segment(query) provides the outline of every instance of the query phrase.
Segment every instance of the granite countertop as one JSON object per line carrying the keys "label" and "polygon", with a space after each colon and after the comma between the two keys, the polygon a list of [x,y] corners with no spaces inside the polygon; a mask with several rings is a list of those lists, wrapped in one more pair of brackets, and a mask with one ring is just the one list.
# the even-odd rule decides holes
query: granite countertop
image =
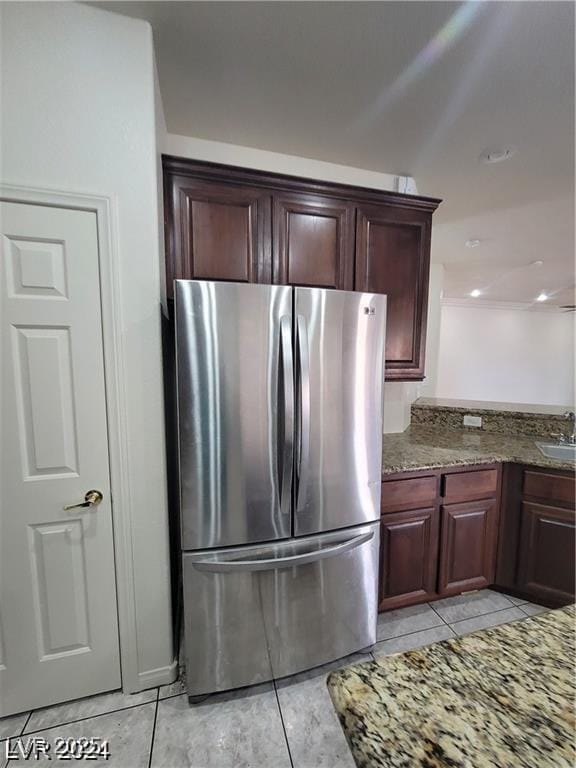
{"label": "granite countertop", "polygon": [[576,466],[574,462],[550,459],[541,454],[535,443],[540,437],[492,432],[450,429],[425,426],[412,426],[402,433],[384,435],[382,471],[383,475],[403,471],[412,471],[453,466],[500,462],[512,462],[546,468],[574,470]]}
{"label": "granite countertop", "polygon": [[328,688],[358,768],[442,767],[463,768],[492,768],[497,765],[513,768],[573,768],[576,756],[574,745],[574,605],[416,650],[333,672],[328,679]]}
{"label": "granite countertop", "polygon": [[565,412],[573,410],[573,406],[563,406],[540,404],[531,404],[507,402],[441,398],[428,398],[420,397],[413,404],[416,408],[457,410],[468,412],[491,414],[495,412],[509,414],[515,417],[529,417],[533,415],[543,415],[555,417],[564,420]]}

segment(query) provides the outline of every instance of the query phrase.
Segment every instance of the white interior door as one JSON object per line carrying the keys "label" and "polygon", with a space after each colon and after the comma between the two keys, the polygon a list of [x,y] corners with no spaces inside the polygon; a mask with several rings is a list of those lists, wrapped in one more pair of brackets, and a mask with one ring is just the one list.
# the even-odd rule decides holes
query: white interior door
{"label": "white interior door", "polygon": [[[2,242],[0,270],[1,370],[0,649],[0,716],[120,687],[120,674],[108,452],[96,215],[91,212],[16,203],[1,203],[0,211]],[[101,504],[65,510],[64,506],[84,501],[86,492],[97,489],[102,495]]]}

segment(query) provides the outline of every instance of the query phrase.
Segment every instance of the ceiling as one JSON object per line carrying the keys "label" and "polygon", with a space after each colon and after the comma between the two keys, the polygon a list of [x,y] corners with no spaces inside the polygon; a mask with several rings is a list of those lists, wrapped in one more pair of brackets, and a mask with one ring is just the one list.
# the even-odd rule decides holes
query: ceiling
{"label": "ceiling", "polygon": [[[466,298],[474,287],[482,290],[482,300],[530,302],[542,291],[550,294],[549,304],[574,303],[574,4],[544,0],[537,2],[127,2],[92,4],[152,22],[161,89],[169,132],[297,155],[371,170],[414,176],[420,193],[443,198],[433,228],[433,261],[445,264],[445,296]],[[514,145],[518,151],[507,161],[489,166],[478,161],[483,149]],[[478,248],[464,247],[467,239],[480,239]],[[535,259],[545,262],[540,266],[529,266]]]}

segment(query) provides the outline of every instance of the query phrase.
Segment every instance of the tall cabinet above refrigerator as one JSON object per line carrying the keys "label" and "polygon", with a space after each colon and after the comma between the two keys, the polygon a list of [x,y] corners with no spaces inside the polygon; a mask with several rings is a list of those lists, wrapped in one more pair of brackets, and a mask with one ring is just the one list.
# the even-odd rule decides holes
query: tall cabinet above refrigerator
{"label": "tall cabinet above refrigerator", "polygon": [[190,697],[261,682],[322,664],[371,645],[375,641],[377,594],[386,298],[382,295],[284,286],[187,281],[175,281],[180,500],[187,681]]}

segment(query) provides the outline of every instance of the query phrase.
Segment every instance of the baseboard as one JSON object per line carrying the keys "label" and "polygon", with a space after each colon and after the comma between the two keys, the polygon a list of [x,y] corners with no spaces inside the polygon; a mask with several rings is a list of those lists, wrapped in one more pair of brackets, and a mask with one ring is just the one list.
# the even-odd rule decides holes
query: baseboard
{"label": "baseboard", "polygon": [[167,685],[175,681],[178,676],[178,660],[176,656],[170,665],[138,673],[139,689],[140,691],[148,689],[153,687]]}

